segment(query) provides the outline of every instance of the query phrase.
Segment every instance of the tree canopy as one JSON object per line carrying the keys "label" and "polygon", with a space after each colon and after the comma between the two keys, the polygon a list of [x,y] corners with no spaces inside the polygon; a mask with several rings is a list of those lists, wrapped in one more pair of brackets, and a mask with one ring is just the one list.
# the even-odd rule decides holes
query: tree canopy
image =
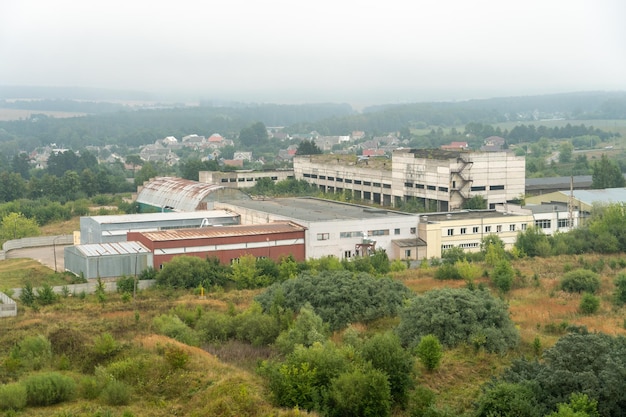
{"label": "tree canopy", "polygon": [[449,348],[465,343],[494,352],[503,352],[516,346],[519,340],[519,334],[510,318],[507,305],[501,300],[492,296],[487,290],[452,289],[451,288],[433,290],[412,299],[410,303],[404,308],[400,315],[401,321],[396,330],[404,346],[414,346],[418,344],[421,338],[427,335],[434,335],[445,346]]}

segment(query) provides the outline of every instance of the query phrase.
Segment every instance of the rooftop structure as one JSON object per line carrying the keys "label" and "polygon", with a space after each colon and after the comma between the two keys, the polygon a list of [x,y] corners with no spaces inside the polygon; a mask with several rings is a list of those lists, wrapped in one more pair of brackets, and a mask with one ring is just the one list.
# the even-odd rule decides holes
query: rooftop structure
{"label": "rooftop structure", "polygon": [[248,199],[249,197],[240,191],[213,184],[207,184],[189,180],[173,177],[157,177],[145,183],[138,191],[136,200],[139,205],[141,210],[176,211],[188,211],[186,212],[213,209],[213,203],[219,199]]}
{"label": "rooftop structure", "polygon": [[129,231],[154,231],[170,229],[196,228],[217,225],[228,225],[239,224],[239,216],[235,213],[222,210],[208,210],[204,211],[182,212],[167,212],[97,216],[86,216],[80,218],[80,244],[121,242],[126,240],[126,236]]}

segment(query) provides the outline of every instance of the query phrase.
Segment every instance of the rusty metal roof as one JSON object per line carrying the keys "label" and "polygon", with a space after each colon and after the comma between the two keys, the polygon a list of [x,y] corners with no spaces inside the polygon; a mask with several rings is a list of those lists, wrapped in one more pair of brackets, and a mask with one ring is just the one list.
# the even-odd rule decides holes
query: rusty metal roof
{"label": "rusty metal roof", "polygon": [[258,235],[266,235],[303,231],[307,228],[292,222],[274,222],[260,225],[240,225],[216,226],[193,229],[178,229],[162,231],[148,232],[142,232],[141,234],[151,241],[161,241],[184,240],[213,238],[243,236]]}
{"label": "rusty metal roof", "polygon": [[150,253],[152,252],[140,243],[133,241],[128,242],[119,242],[113,243],[93,244],[77,245],[76,249],[86,256],[91,257],[127,254],[137,254]]}
{"label": "rusty metal roof", "polygon": [[211,193],[224,188],[223,186],[198,182],[174,177],[156,177],[143,185],[142,189],[138,193],[137,202],[151,205],[157,207],[163,207],[170,208],[177,211],[195,211],[203,200]]}

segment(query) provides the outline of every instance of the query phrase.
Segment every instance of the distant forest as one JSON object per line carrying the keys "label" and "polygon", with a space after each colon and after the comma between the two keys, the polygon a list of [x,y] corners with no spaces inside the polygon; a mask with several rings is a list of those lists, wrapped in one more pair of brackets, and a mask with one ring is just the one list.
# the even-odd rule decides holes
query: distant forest
{"label": "distant forest", "polygon": [[[626,92],[595,92],[526,97],[499,98],[451,103],[420,103],[371,107],[360,113],[355,111],[347,104],[313,104],[291,105],[261,104],[232,104],[228,106],[216,106],[178,107],[134,110],[119,104],[65,99],[21,100],[0,101],[0,106],[33,110],[55,110],[90,113],[86,116],[58,119],[36,114],[25,120],[0,122],[0,151],[8,155],[53,143],[60,147],[81,149],[89,145],[117,145],[121,147],[138,147],[170,135],[178,138],[195,133],[207,136],[216,132],[230,138],[236,138],[241,130],[255,122],[261,122],[270,127],[284,127],[286,132],[291,134],[315,131],[322,135],[347,135],[354,131],[365,131],[370,136],[392,132],[407,132],[411,129],[431,129],[435,127],[457,127],[475,123],[488,125],[506,121],[518,121],[529,124],[536,123],[545,118],[576,119],[626,119]],[[540,133],[519,130],[514,134],[535,135]],[[531,142],[537,138],[527,137]]]}

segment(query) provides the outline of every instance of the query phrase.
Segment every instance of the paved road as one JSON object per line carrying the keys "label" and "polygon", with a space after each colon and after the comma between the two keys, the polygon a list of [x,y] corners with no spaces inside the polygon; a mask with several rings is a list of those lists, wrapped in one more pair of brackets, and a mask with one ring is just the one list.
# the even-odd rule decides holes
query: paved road
{"label": "paved road", "polygon": [[[52,269],[55,270],[55,260],[56,262],[56,270],[60,272],[64,271],[64,249],[66,245],[56,245],[56,247],[50,246],[16,249],[7,252],[6,257],[7,259],[14,258],[31,258]],[[56,251],[56,258],[55,255],[55,249]]]}

